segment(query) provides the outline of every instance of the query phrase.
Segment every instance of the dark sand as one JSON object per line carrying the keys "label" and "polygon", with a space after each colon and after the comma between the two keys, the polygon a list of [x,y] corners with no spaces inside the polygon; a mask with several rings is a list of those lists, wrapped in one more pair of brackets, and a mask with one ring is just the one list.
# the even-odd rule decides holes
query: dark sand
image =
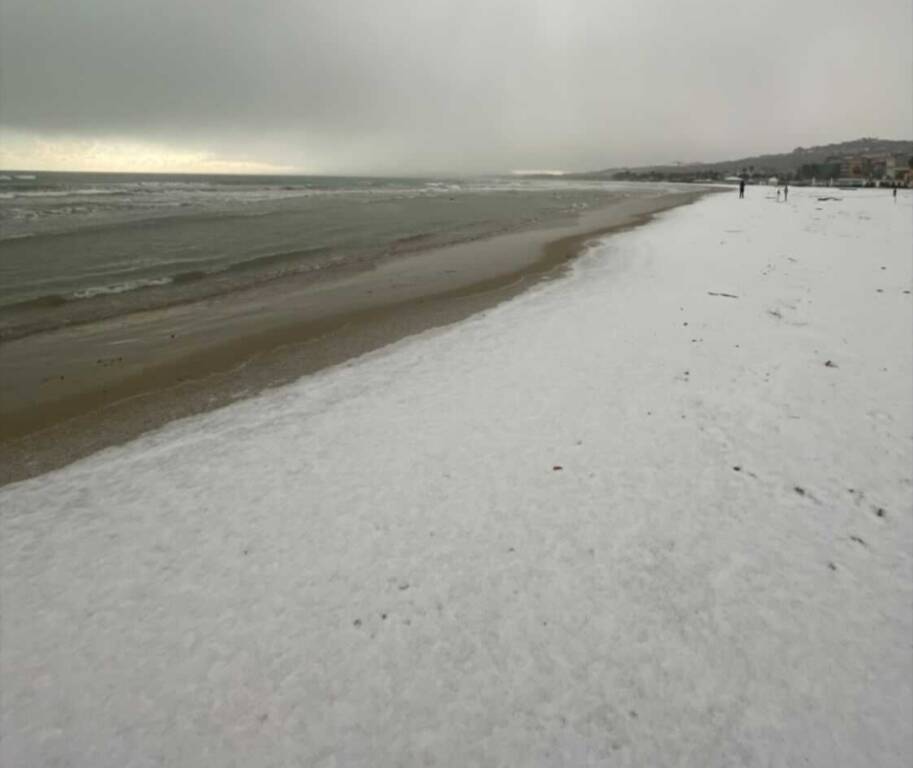
{"label": "dark sand", "polygon": [[0,485],[38,475],[177,419],[209,410],[362,354],[422,330],[457,321],[517,294],[537,281],[557,276],[588,241],[605,233],[645,223],[654,213],[696,200],[706,189],[644,198],[626,198],[568,222],[406,256],[363,272],[323,282],[283,279],[223,297],[58,330],[3,343],[0,354]]}

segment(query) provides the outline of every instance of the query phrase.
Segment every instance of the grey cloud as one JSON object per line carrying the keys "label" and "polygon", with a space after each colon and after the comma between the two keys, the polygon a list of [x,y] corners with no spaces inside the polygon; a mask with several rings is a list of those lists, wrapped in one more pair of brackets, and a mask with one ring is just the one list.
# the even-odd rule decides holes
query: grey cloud
{"label": "grey cloud", "polygon": [[41,136],[109,137],[212,148],[217,152],[325,171],[501,170],[522,167],[592,168],[629,163],[722,157],[868,135],[910,137],[913,86],[909,0],[871,0],[864,2],[770,0],[748,4],[719,0],[614,0],[500,0],[258,1],[4,0],[0,6],[0,126]]}

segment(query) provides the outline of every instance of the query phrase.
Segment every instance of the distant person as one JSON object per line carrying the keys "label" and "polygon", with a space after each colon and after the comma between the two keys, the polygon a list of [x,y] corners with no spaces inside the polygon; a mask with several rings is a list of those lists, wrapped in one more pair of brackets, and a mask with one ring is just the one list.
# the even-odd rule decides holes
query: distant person
{"label": "distant person", "polygon": [[789,187],[788,188],[788,183],[784,183],[783,194],[783,201],[786,202],[788,197]]}
{"label": "distant person", "polygon": [[740,199],[744,198],[745,188],[745,180],[746,179],[742,178],[739,183],[739,197]]}
{"label": "distant person", "polygon": [[781,191],[779,187],[778,186],[776,191],[777,197],[777,201],[780,202],[781,195]]}
{"label": "distant person", "polygon": [[893,186],[892,192],[892,196],[894,200],[895,204],[896,203],[897,193],[897,186],[895,183]]}

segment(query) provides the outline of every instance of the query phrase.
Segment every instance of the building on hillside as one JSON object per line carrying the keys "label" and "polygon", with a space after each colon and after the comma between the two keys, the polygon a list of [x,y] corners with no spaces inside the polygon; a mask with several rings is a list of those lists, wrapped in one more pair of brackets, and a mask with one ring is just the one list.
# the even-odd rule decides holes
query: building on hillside
{"label": "building on hillside", "polygon": [[910,163],[911,159],[909,155],[888,155],[886,159],[886,164],[885,177],[894,180],[901,180],[906,182],[910,181],[911,171]]}
{"label": "building on hillside", "polygon": [[840,158],[840,170],[839,174],[841,179],[854,178],[862,178],[866,176],[866,159],[858,156],[849,156]]}
{"label": "building on hillside", "polygon": [[848,156],[839,158],[839,178],[844,179],[861,179],[870,180],[893,179],[899,174],[903,175],[904,170],[908,168],[908,159],[903,156],[886,153],[874,153],[867,155]]}

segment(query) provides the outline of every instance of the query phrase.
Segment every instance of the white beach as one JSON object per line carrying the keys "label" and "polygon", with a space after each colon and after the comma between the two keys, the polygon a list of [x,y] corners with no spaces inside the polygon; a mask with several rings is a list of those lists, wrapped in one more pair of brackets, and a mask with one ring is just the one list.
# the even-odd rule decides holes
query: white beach
{"label": "white beach", "polygon": [[649,225],[608,238],[581,257],[569,274],[464,322],[420,335],[253,399],[163,429],[40,477],[0,489],[0,642],[1,762],[8,766],[586,766],[909,766],[913,756],[913,266],[913,199],[909,191],[797,189],[779,204],[772,189],[751,187],[744,201],[732,190],[663,214]]}

